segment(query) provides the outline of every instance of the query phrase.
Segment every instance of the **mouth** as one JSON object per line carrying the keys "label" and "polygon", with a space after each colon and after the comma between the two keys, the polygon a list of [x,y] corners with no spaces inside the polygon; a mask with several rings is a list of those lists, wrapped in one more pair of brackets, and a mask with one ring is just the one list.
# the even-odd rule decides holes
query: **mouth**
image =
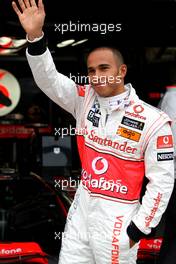
{"label": "mouth", "polygon": [[107,83],[92,83],[92,86],[95,87],[103,87],[107,85]]}

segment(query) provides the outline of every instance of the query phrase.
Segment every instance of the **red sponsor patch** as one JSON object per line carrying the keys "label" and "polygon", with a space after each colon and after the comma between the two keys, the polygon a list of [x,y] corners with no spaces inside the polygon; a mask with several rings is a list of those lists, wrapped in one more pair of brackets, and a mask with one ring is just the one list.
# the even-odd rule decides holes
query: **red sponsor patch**
{"label": "red sponsor patch", "polygon": [[173,147],[173,140],[172,135],[167,135],[163,136],[159,136],[157,139],[157,149],[169,148]]}
{"label": "red sponsor patch", "polygon": [[84,97],[85,95],[85,86],[77,85],[78,93],[79,96]]}

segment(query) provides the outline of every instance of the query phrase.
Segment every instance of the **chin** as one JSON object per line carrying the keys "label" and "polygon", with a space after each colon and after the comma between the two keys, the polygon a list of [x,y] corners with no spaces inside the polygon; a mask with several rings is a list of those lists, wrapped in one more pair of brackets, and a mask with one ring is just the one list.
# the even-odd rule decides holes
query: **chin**
{"label": "chin", "polygon": [[101,97],[109,97],[112,96],[106,93],[98,93],[97,91],[97,94]]}
{"label": "chin", "polygon": [[106,97],[110,96],[110,92],[109,91],[108,92],[109,88],[105,86],[101,87],[102,86],[95,86],[97,87],[93,87],[95,91],[98,95],[102,97]]}
{"label": "chin", "polygon": [[109,93],[101,91],[99,91],[95,90],[97,94],[101,97],[106,97],[110,96]]}
{"label": "chin", "polygon": [[114,95],[108,91],[98,90],[95,89],[95,92],[101,97],[111,97]]}

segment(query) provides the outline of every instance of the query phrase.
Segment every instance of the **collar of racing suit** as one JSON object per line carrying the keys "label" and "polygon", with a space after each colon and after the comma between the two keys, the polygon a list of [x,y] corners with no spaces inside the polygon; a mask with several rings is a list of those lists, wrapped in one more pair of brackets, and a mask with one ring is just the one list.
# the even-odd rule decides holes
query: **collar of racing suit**
{"label": "collar of racing suit", "polygon": [[125,92],[122,93],[112,97],[101,97],[97,95],[98,102],[99,102],[101,110],[102,109],[106,109],[106,111],[110,113],[115,110],[120,110],[124,109],[130,105],[134,99],[135,98],[133,97],[138,98],[134,89],[130,83],[124,86],[125,88]]}
{"label": "collar of racing suit", "polygon": [[167,91],[176,91],[176,85],[169,85],[171,86],[166,86]]}

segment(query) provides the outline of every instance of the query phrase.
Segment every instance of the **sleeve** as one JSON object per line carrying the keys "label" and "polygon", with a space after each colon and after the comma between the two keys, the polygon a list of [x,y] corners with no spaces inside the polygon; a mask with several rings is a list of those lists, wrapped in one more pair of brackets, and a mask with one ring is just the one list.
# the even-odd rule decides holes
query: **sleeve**
{"label": "sleeve", "polygon": [[72,114],[75,118],[76,112],[75,114],[78,97],[79,97],[77,91],[77,86],[74,81],[69,78],[58,72],[56,68],[52,57],[51,54],[47,48],[45,52],[39,55],[33,55],[29,54],[28,49],[26,52],[27,59],[36,83],[41,90],[52,100],[61,107]]}
{"label": "sleeve", "polygon": [[28,42],[28,53],[31,55],[40,55],[44,53],[46,51],[47,47],[47,41],[45,36],[43,32],[41,33],[43,33],[41,37],[35,38],[35,39],[31,41],[28,39],[28,35],[27,34],[26,38]]}
{"label": "sleeve", "polygon": [[174,141],[175,157],[176,155],[176,92],[172,93],[173,92],[166,92],[165,96],[164,96],[160,106],[163,111],[168,114],[168,115],[171,119],[172,121],[171,128],[173,133]]}
{"label": "sleeve", "polygon": [[127,232],[129,236],[133,241],[138,242],[142,238],[151,233],[151,229],[157,226],[167,206],[173,189],[174,183],[174,173],[173,150],[173,141],[172,132],[169,123],[165,123],[160,130],[155,133],[150,140],[146,149],[145,154],[144,160],[145,164],[145,174],[149,181],[146,187],[145,193],[142,199],[142,202],[137,213],[133,218],[130,224],[127,229]]}

